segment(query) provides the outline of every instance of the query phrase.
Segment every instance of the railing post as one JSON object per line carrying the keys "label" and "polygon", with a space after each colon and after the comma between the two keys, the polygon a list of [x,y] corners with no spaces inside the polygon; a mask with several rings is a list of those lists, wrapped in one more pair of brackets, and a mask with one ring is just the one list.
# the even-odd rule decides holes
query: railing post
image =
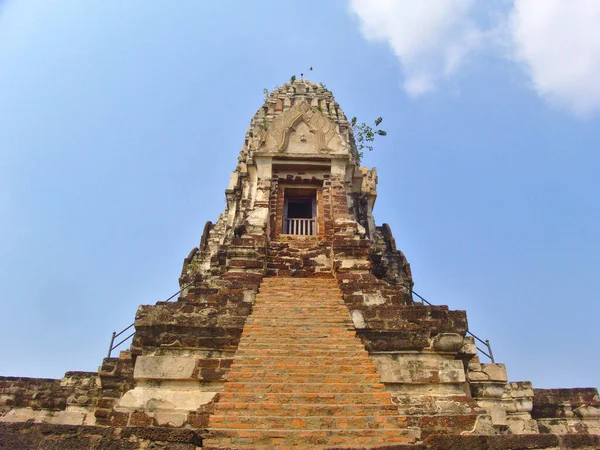
{"label": "railing post", "polygon": [[496,363],[495,362],[493,354],[490,343],[488,339],[486,339],[485,343],[488,349],[490,358],[492,363]]}
{"label": "railing post", "polygon": [[108,352],[108,356],[106,356],[110,359],[113,348],[114,341],[116,336],[116,332],[113,331],[110,343]]}
{"label": "railing post", "polygon": [[284,226],[283,230],[283,234],[296,235],[317,235],[317,224],[316,219],[312,218],[285,218]]}

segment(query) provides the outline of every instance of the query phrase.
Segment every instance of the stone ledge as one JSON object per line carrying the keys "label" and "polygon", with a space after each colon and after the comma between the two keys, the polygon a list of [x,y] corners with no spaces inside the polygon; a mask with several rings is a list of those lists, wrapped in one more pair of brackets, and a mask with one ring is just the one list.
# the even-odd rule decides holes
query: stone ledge
{"label": "stone ledge", "polygon": [[554,435],[525,434],[521,435],[472,436],[454,435],[446,435],[448,436],[435,435],[431,436],[424,441],[422,449],[451,450],[479,450],[483,449],[494,450],[553,449],[596,449],[600,444],[600,436],[580,435],[564,435],[560,436]]}
{"label": "stone ledge", "polygon": [[[125,428],[111,427],[55,425],[24,423],[15,424],[0,424],[0,448],[10,450],[44,449],[49,450],[79,450],[115,448],[135,450],[145,448],[151,443],[153,449],[195,450],[201,446],[200,430],[160,428],[156,427],[129,427]],[[475,450],[486,449],[490,450],[551,449],[592,449],[600,447],[600,436],[580,435],[506,435],[484,436],[448,435],[431,435],[422,444],[410,445],[399,444],[377,447],[382,450]],[[341,447],[330,447],[329,450],[341,450]]]}
{"label": "stone ledge", "polygon": [[154,449],[186,450],[194,450],[201,445],[201,439],[199,433],[193,430],[175,429],[152,427],[136,427],[122,428],[87,426],[56,425],[24,423],[6,424],[0,424],[0,448],[8,450],[24,450],[33,449],[56,450],[91,450],[114,449],[131,450],[147,448],[151,442]]}
{"label": "stone ledge", "polygon": [[587,409],[599,410],[600,406],[600,399],[596,388],[565,388],[561,389],[534,389],[532,417],[536,419],[543,418],[576,418],[586,415],[578,412]]}

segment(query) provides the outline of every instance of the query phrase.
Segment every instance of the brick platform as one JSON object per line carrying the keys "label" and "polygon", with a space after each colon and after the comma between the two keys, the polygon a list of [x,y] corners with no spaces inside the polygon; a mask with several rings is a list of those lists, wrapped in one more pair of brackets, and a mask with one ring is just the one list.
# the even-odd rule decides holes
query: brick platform
{"label": "brick platform", "polygon": [[386,444],[414,442],[418,432],[407,428],[405,417],[400,417],[362,344],[356,335],[335,280],[284,278],[269,278],[264,280],[254,306],[253,313],[247,320],[237,352],[223,392],[210,419],[209,434],[203,445],[208,448],[257,448],[275,445],[279,448],[325,447],[366,448]]}

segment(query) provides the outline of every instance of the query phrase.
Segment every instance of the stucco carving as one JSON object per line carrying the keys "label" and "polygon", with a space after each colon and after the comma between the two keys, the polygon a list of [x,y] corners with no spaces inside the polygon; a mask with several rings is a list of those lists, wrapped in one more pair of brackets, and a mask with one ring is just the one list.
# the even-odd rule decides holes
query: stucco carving
{"label": "stucco carving", "polygon": [[377,195],[377,191],[376,188],[378,180],[376,168],[368,169],[364,167],[359,167],[362,174],[361,189],[362,193],[367,193],[373,195]]}
{"label": "stucco carving", "polygon": [[259,151],[266,152],[310,153],[314,152],[325,153],[337,153],[347,149],[336,130],[335,124],[322,113],[312,108],[308,102],[300,101],[272,122],[264,138],[264,142]]}

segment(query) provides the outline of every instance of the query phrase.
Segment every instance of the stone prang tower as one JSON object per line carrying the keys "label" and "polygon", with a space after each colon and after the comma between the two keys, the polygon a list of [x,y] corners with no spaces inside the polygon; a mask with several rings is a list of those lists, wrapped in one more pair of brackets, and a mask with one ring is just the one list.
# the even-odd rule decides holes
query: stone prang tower
{"label": "stone prang tower", "polygon": [[0,377],[0,448],[164,448],[186,450],[201,448],[316,448],[513,449],[600,448],[600,400],[596,389],[533,389],[530,382],[508,382],[505,366],[494,362],[490,347],[483,347],[487,363],[479,360],[476,338],[469,331],[465,312],[415,300],[410,266],[396,244],[388,225],[377,226],[374,220],[377,170],[361,167],[350,122],[326,87],[301,79],[276,88],[253,117],[226,192],[226,209],[215,223],[206,222],[199,245],[184,259],[178,299],[138,307],[130,350],[104,360],[98,373],[68,372],[62,380]]}

